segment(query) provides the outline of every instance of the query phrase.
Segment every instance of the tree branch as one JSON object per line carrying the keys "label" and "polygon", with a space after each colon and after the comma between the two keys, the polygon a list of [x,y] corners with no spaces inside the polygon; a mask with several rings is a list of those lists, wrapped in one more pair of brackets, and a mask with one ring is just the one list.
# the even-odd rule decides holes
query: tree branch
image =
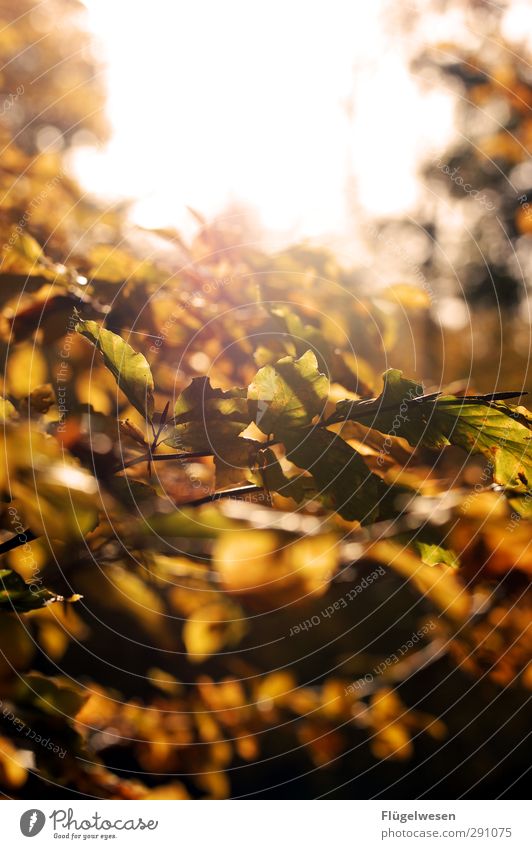
{"label": "tree branch", "polygon": [[[353,401],[349,413],[334,413],[320,425],[328,426],[349,421],[357,421],[361,419],[387,412],[393,412],[399,409],[402,403],[414,407],[423,403],[438,404],[442,391],[424,395],[387,405],[382,405],[378,399],[370,399],[362,401]],[[462,405],[484,403],[489,405],[493,402],[521,397],[528,394],[527,392],[509,391],[491,393],[480,395],[474,395],[458,397],[442,401],[445,405]]]}
{"label": "tree branch", "polygon": [[[168,460],[180,460],[185,461],[205,457],[214,456],[215,450],[192,452],[184,452],[180,453],[176,452],[168,453],[152,454],[151,450],[143,454],[113,468],[113,474],[123,470],[144,462],[152,462]],[[280,442],[277,440],[270,440],[263,443],[257,443],[257,449],[259,450],[267,448]]]}

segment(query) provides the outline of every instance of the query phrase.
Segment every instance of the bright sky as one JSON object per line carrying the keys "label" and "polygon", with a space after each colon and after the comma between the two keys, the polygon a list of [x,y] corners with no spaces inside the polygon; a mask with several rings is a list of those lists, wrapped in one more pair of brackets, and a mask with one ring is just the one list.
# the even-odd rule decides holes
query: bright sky
{"label": "bright sky", "polygon": [[369,213],[400,213],[414,206],[417,194],[416,170],[422,157],[441,150],[452,130],[453,100],[443,92],[422,93],[408,71],[401,38],[385,35],[382,12],[385,0],[294,2],[273,0],[261,5],[244,0],[199,0],[189,3],[166,0],[86,0],[90,24],[100,43],[100,52],[108,63],[108,110],[114,138],[104,151],[80,150],[75,157],[75,169],[85,186],[107,197],[136,197],[135,220],[146,226],[185,225],[187,205],[210,217],[234,201],[253,206],[265,227],[286,239],[334,235],[348,237],[353,230],[353,208],[360,203]]}

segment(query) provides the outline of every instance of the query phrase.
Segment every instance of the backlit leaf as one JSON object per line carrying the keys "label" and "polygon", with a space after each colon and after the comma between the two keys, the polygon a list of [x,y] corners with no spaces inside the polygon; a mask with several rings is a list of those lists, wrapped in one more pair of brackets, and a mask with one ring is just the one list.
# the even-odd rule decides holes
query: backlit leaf
{"label": "backlit leaf", "polygon": [[287,457],[297,466],[311,473],[316,485],[318,496],[325,505],[349,520],[358,520],[364,523],[370,522],[377,516],[379,500],[385,496],[386,488],[379,477],[370,472],[361,456],[338,435],[322,428],[315,428],[304,434],[295,431],[285,434],[284,440],[287,451]]}
{"label": "backlit leaf", "polygon": [[233,389],[226,392],[218,388],[213,388],[207,377],[194,378],[178,398],[175,405],[173,422],[165,430],[164,443],[183,451],[216,453],[223,450],[224,444],[238,436],[247,426],[249,422],[245,390]]}
{"label": "backlit leaf", "polygon": [[260,430],[267,434],[273,434],[279,437],[287,429],[309,425],[316,416],[322,413],[329,391],[329,381],[326,375],[319,372],[316,356],[309,350],[297,360],[287,356],[273,365],[267,365],[258,371],[248,390],[248,397],[251,414]]}
{"label": "backlit leaf", "polygon": [[183,630],[183,638],[189,659],[195,663],[199,663],[225,648],[229,648],[237,644],[245,633],[246,628],[242,613],[236,605],[220,601],[202,606],[195,610],[185,623]]}

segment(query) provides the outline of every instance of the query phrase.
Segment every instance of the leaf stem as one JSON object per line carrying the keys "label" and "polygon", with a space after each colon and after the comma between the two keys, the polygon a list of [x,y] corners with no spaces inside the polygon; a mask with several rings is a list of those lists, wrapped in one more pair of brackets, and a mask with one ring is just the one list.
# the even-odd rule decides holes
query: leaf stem
{"label": "leaf stem", "polygon": [[[377,414],[395,411],[400,406],[398,403],[382,406],[377,403],[380,399],[369,399],[361,402],[353,401],[352,411],[342,414],[334,413],[328,418],[318,422],[315,427],[327,427],[349,421],[355,421]],[[115,467],[113,474],[144,462],[148,463],[167,460],[178,460],[185,461],[212,456],[216,453],[212,450],[206,451],[156,454],[152,452],[157,448],[157,442],[164,425],[159,427],[159,431],[154,431],[154,439],[148,452]],[[472,403],[484,403],[489,406],[491,402],[519,397],[527,394],[526,392],[510,391],[458,397],[443,401],[444,404],[461,405]],[[442,393],[436,392],[405,400],[406,404],[415,406],[424,403],[436,404]],[[263,443],[257,443],[257,449],[260,450],[279,443],[279,440],[271,439]],[[162,419],[165,424],[168,410],[168,404],[163,413]],[[361,408],[355,413],[357,407]]]}

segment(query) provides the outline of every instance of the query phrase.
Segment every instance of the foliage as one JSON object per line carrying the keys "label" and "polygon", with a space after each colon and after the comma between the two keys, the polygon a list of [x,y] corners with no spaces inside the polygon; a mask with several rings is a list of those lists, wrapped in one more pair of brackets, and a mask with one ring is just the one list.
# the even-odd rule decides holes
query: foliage
{"label": "foliage", "polygon": [[[420,169],[425,190],[415,217],[407,221],[381,221],[381,241],[400,240],[403,245],[422,242],[420,269],[427,281],[439,280],[439,290],[465,300],[471,307],[503,312],[508,321],[524,301],[523,315],[528,318],[527,268],[530,262],[532,226],[531,183],[528,165],[532,148],[530,129],[530,108],[532,104],[532,85],[530,77],[530,47],[525,38],[516,43],[509,42],[504,24],[505,14],[512,11],[512,4],[497,6],[486,2],[472,3],[467,0],[452,0],[444,5],[429,2],[420,17],[419,23],[423,28],[425,15],[432,13],[435,17],[429,44],[413,38],[412,72],[429,87],[452,95],[456,103],[454,116],[457,131],[443,149],[423,162]],[[441,14],[443,26],[447,15],[462,23],[451,40],[442,39],[436,17]],[[405,31],[410,37],[416,26],[416,17],[398,10]]]}
{"label": "foliage", "polygon": [[[430,757],[442,792],[460,794],[492,771],[504,784],[508,736],[485,757],[463,763],[463,746],[450,753],[445,743],[459,733],[468,753],[476,750],[473,717],[485,739],[499,729],[525,739],[524,706],[532,681],[528,664],[530,597],[531,414],[520,404],[519,392],[480,394],[423,385],[410,361],[410,379],[388,364],[405,362],[404,323],[430,306],[421,289],[402,283],[373,300],[360,295],[357,272],[341,267],[331,253],[304,245],[271,254],[227,227],[201,222],[190,245],[172,231],[144,231],[125,224],[123,209],[100,210],[61,171],[61,157],[37,153],[31,141],[10,139],[2,169],[6,198],[0,223],[2,239],[0,344],[3,356],[1,487],[0,697],[1,701],[0,780],[7,795],[35,797],[62,792],[74,797],[161,798],[377,793],[400,776],[410,794],[427,788],[417,765]],[[65,105],[66,125],[77,118],[78,101]],[[19,31],[10,28],[2,49],[7,56]],[[58,177],[37,206],[30,201]],[[526,756],[514,746],[513,765]],[[50,740],[64,756],[39,741]]]}

